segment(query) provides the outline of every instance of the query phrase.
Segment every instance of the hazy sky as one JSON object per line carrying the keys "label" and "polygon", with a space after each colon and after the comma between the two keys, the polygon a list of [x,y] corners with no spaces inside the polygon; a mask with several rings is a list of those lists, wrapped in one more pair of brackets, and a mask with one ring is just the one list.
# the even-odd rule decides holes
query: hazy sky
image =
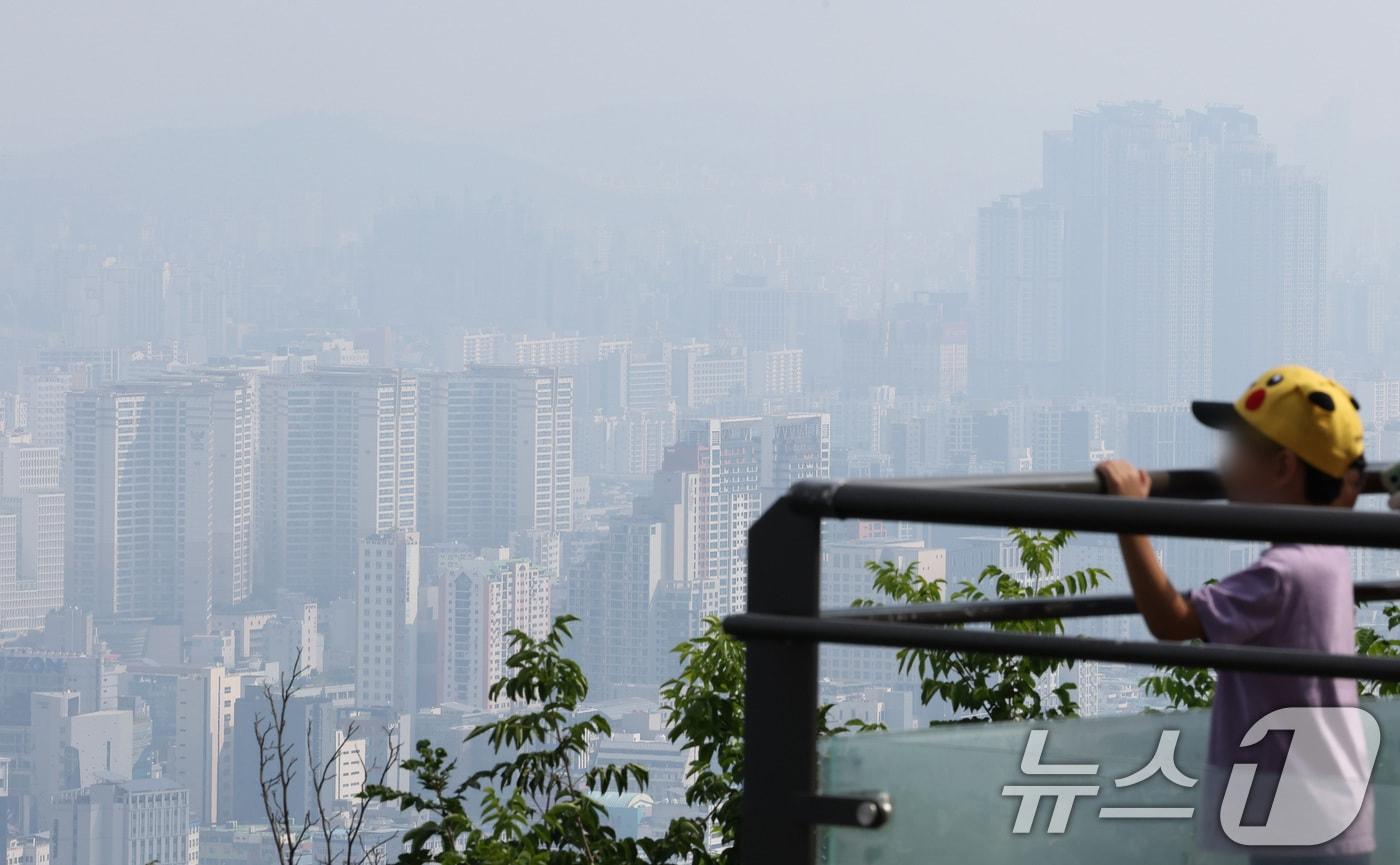
{"label": "hazy sky", "polygon": [[1033,125],[1055,122],[1071,109],[1105,99],[1149,97],[1182,106],[1214,101],[1242,102],[1284,129],[1337,97],[1352,103],[1358,124],[1364,112],[1388,128],[1400,110],[1392,92],[1400,8],[1383,2],[1346,4],[1344,12],[1320,14],[1316,4],[1257,2],[1142,4],[1114,2],[998,3],[828,2],[519,2],[279,2],[5,3],[0,38],[0,109],[5,137],[23,146],[167,124],[239,122],[310,109],[400,117],[451,128],[515,123],[608,105],[705,99],[773,103],[857,99],[879,92],[919,90],[985,104],[992,110],[1033,112]]}
{"label": "hazy sky", "polygon": [[38,3],[0,1],[0,149],[13,153],[162,127],[240,125],[308,110],[366,116],[414,133],[520,130],[605,108],[693,105],[700,114],[736,106],[760,110],[880,102],[934,115],[947,140],[930,147],[930,158],[948,162],[947,171],[988,176],[989,191],[1012,192],[1035,179],[1041,129],[1067,126],[1071,110],[1104,101],[1151,97],[1177,110],[1217,102],[1242,104],[1261,118],[1262,132],[1280,146],[1283,157],[1327,172],[1362,163],[1377,193],[1400,185],[1393,158],[1400,118],[1394,46],[1400,33],[1400,6],[1382,2],[1335,5],[1269,2],[981,2],[928,3],[839,0],[521,2],[242,2]]}

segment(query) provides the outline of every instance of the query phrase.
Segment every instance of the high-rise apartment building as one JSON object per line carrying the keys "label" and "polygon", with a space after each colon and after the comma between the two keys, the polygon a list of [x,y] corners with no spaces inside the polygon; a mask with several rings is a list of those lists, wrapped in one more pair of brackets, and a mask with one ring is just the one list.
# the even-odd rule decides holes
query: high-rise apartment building
{"label": "high-rise apartment building", "polygon": [[678,405],[688,408],[696,408],[708,406],[727,398],[745,395],[749,380],[749,361],[741,350],[716,352],[703,343],[676,348],[672,353],[671,382]]}
{"label": "high-rise apartment building", "polygon": [[663,663],[673,643],[663,646],[653,613],[657,594],[669,576],[668,546],[666,524],[649,516],[617,517],[609,521],[607,530],[568,577],[568,610],[581,619],[575,627],[576,654],[599,696],[606,696],[618,685],[654,685],[662,681]]}
{"label": "high-rise apartment building", "polygon": [[123,352],[117,349],[105,348],[86,348],[61,347],[39,350],[36,355],[37,364],[41,367],[56,367],[69,370],[76,376],[83,387],[92,387],[114,383],[121,379],[123,372]]}
{"label": "high-rise apartment building", "polygon": [[831,416],[827,413],[793,413],[766,417],[761,420],[760,433],[762,442],[761,463],[761,483],[765,489],[780,493],[799,480],[831,478]]}
{"label": "high-rise apartment building", "polygon": [[64,604],[65,497],[60,483],[60,448],[35,446],[30,435],[0,433],[0,638],[10,638],[43,628],[46,615]]}
{"label": "high-rise apartment building", "polygon": [[649,360],[630,357],[626,370],[626,382],[627,408],[640,411],[658,411],[665,410],[672,405],[672,369],[670,361],[666,359]]}
{"label": "high-rise apartment building", "polygon": [[0,431],[18,431],[24,429],[28,422],[27,399],[22,395],[16,392],[4,391],[0,393]]}
{"label": "high-rise apartment building", "polygon": [[416,625],[419,602],[420,558],[419,534],[412,531],[398,530],[370,535],[360,541],[356,585],[356,703],[365,706],[385,706],[404,711],[416,710]]}
{"label": "high-rise apartment building", "polygon": [[573,367],[579,365],[581,361],[597,359],[596,341],[576,336],[552,336],[539,338],[521,338],[514,343],[513,350],[514,365],[524,366]]}
{"label": "high-rise apartment building", "polygon": [[514,531],[570,531],[573,523],[573,379],[549,367],[478,366],[461,373],[424,376],[420,444],[422,449],[420,497],[424,535],[432,542],[461,541],[473,548],[505,545]]}
{"label": "high-rise apartment building", "polygon": [[546,635],[550,629],[552,588],[547,578],[528,560],[510,557],[508,550],[501,548],[491,557],[443,562],[439,570],[439,627],[440,691],[443,702],[458,702],[484,711],[507,707],[506,700],[493,700],[488,693],[491,685],[503,675],[511,649],[507,633],[517,629],[539,639]]}
{"label": "high-rise apartment building", "polygon": [[19,393],[24,400],[26,409],[25,431],[29,432],[34,445],[61,448],[65,447],[67,396],[69,391],[82,388],[82,375],[74,373],[68,366],[48,365],[25,365],[19,369]]}
{"label": "high-rise apartment building", "polygon": [[1136,406],[1128,410],[1124,422],[1124,437],[1121,455],[1137,464],[1162,468],[1185,468],[1209,465],[1215,462],[1218,441],[1213,432],[1196,421],[1187,407],[1179,405]]}
{"label": "high-rise apartment building", "polygon": [[[832,470],[831,420],[825,412],[746,418],[688,419],[680,422],[676,444],[668,449],[649,498],[639,499],[634,508],[638,525],[628,524],[630,543],[612,549],[615,539],[606,540],[597,555],[623,555],[619,550],[631,550],[634,574],[641,573],[641,526],[662,526],[659,585],[647,589],[653,600],[654,643],[666,647],[697,632],[704,616],[721,616],[744,609],[747,589],[747,531],[760,514],[766,498],[773,498],[797,480],[830,477]],[[628,579],[640,586],[642,576]]]}
{"label": "high-rise apartment building", "polygon": [[1051,406],[1037,407],[1032,413],[1031,452],[1034,468],[1039,471],[1062,472],[1089,471],[1092,467],[1090,454],[1095,442],[1095,418],[1091,412],[1081,409],[1068,409]]}
{"label": "high-rise apartment building", "polygon": [[215,607],[229,607],[246,601],[254,591],[252,579],[255,529],[255,478],[259,437],[257,377],[224,373],[210,389],[211,409],[210,423],[212,488],[211,567],[212,599]]}
{"label": "high-rise apartment building", "polygon": [[665,450],[675,441],[676,415],[672,408],[645,411],[632,410],[618,416],[597,414],[582,419],[575,429],[575,467],[577,472],[584,475],[596,474],[648,478],[660,469]]}
{"label": "high-rise apartment building", "polygon": [[[889,562],[898,568],[913,567],[920,578],[931,583],[943,583],[947,576],[946,552],[942,549],[929,549],[919,540],[898,541],[884,538],[842,540],[824,544],[822,552],[821,606],[825,609],[848,607],[857,599],[875,599],[871,573],[867,567],[868,562]],[[887,686],[900,684],[899,664],[893,650],[866,647],[827,645],[820,649],[820,668],[822,678],[845,684],[869,684]],[[913,680],[905,678],[904,685]]]}
{"label": "high-rise apartment building", "polygon": [[210,357],[224,354],[228,348],[228,326],[234,300],[223,283],[214,275],[181,263],[163,262],[160,278],[162,306],[161,334],[165,339],[178,342],[194,362],[203,362]]}
{"label": "high-rise apartment building", "polygon": [[1215,234],[1214,191],[1221,144],[1200,124],[1196,113],[1174,116],[1157,104],[1110,105],[1076,115],[1071,133],[1046,139],[1044,192],[1066,209],[1065,286],[1065,344],[1075,348],[1066,359],[1069,382],[1086,383],[1091,393],[1151,400],[1179,400],[1211,392]]}
{"label": "high-rise apartment building", "polygon": [[747,356],[748,368],[747,393],[753,396],[788,396],[801,393],[803,389],[804,371],[804,353],[802,349],[778,348],[770,350],[750,351]]}
{"label": "high-rise apartment building", "polygon": [[163,294],[163,263],[144,260],[127,260],[110,257],[70,279],[65,287],[64,328],[65,344],[84,349],[123,348],[149,342],[159,342],[164,334],[165,298]]}
{"label": "high-rise apartment building", "polygon": [[711,335],[722,340],[738,339],[750,347],[763,348],[777,346],[788,342],[795,321],[794,308],[800,302],[782,285],[771,285],[763,276],[737,275],[727,284],[713,290],[710,307],[711,320],[709,326]]}
{"label": "high-rise apartment building", "polygon": [[68,394],[68,437],[65,457],[68,512],[67,599],[93,612],[99,620],[145,618],[182,625],[186,635],[205,633],[212,600],[212,552],[214,477],[214,386],[188,381],[117,385]]}
{"label": "high-rise apartment building", "polygon": [[1101,106],[1075,115],[1071,131],[1046,134],[1042,188],[981,209],[977,251],[978,324],[972,353],[982,382],[1010,390],[1031,385],[1046,395],[1107,396],[1141,402],[1174,402],[1221,390],[1232,393],[1238,382],[1281,358],[1317,364],[1326,316],[1321,313],[1326,273],[1327,202],[1324,186],[1295,169],[1278,166],[1274,149],[1259,135],[1255,118],[1236,108],[1220,106],[1173,115],[1157,102]]}
{"label": "high-rise apartment building", "polygon": [[398,529],[415,530],[417,525],[418,440],[419,389],[417,377],[396,371],[372,369],[318,369],[300,376],[268,376],[260,381],[257,524],[258,580],[324,600],[354,594],[358,544],[363,537]]}
{"label": "high-rise apartment building", "polygon": [[1006,383],[1045,384],[1063,374],[1064,324],[1064,253],[1065,211],[1060,205],[1039,192],[1005,197],[978,210],[976,286],[980,305],[974,349],[981,387],[1003,387]]}
{"label": "high-rise apartment building", "polygon": [[743,609],[747,584],[747,530],[761,512],[762,444],[759,418],[728,418],[724,419],[692,419],[681,422],[676,445],[671,448],[656,479],[653,500],[640,510],[662,519],[670,527],[678,564],[672,578],[691,594],[694,619],[709,615],[726,615]]}
{"label": "high-rise apartment building", "polygon": [[509,363],[512,346],[505,334],[495,330],[476,330],[460,327],[450,328],[445,332],[440,353],[440,368],[447,371],[459,372],[478,364]]}

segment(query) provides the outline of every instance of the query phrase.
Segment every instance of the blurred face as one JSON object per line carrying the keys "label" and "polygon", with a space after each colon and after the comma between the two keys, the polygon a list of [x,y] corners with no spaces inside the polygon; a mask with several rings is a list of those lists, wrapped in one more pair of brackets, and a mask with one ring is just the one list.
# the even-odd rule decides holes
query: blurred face
{"label": "blurred face", "polygon": [[1339,497],[1333,504],[1338,507],[1351,508],[1355,506],[1364,486],[1364,470],[1360,468],[1351,468],[1344,477],[1342,491]]}
{"label": "blurred face", "polygon": [[1295,455],[1247,429],[1228,433],[1221,465],[1221,475],[1227,498],[1232,501],[1243,503],[1296,503],[1302,500],[1302,466]]}

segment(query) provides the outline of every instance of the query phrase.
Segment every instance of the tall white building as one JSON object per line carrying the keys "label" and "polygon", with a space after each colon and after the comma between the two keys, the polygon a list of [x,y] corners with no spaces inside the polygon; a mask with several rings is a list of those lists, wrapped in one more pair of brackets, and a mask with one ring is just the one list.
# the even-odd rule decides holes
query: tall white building
{"label": "tall white building", "polygon": [[228,819],[232,815],[233,763],[233,730],[235,705],[242,692],[242,674],[228,672],[223,666],[210,666],[204,668],[178,671],[175,675],[176,705],[175,738],[171,745],[170,776],[188,791],[190,817],[205,823],[213,823]]}
{"label": "tall white building", "polygon": [[42,447],[32,444],[30,435],[0,433],[0,638],[14,637],[25,632],[42,629],[47,612],[63,607],[65,527],[65,498],[60,483],[60,450],[56,447]]}
{"label": "tall white building", "polygon": [[659,593],[670,608],[659,625],[662,641],[672,643],[696,632],[705,616],[723,616],[743,609],[746,601],[748,529],[759,516],[766,501],[799,480],[831,476],[831,420],[826,413],[804,413],[764,417],[691,419],[680,422],[676,445],[668,449],[661,471],[656,474],[651,498],[638,501],[635,514],[664,524],[663,585]]}
{"label": "tall white building", "polygon": [[214,477],[213,386],[187,381],[112,386],[68,394],[68,439],[65,457],[68,512],[67,598],[102,619],[143,618],[182,625],[185,636],[206,633],[212,597],[212,552]]}
{"label": "tall white building", "polygon": [[762,421],[757,418],[689,419],[680,424],[677,443],[670,450],[656,479],[653,500],[641,509],[665,522],[671,532],[672,580],[690,594],[693,627],[698,627],[699,619],[710,615],[724,616],[743,609],[747,584],[747,530],[761,512]]}
{"label": "tall white building", "polygon": [[143,779],[118,783],[101,783],[64,793],[59,800],[52,839],[53,865],[145,865],[154,861],[164,865],[198,865],[197,833],[191,830],[191,812],[188,791],[167,779]]}
{"label": "tall white building", "polygon": [[260,381],[260,448],[257,513],[259,581],[326,600],[353,594],[358,545],[362,538],[397,529],[417,529],[418,383],[414,376],[387,369],[322,369],[295,376],[271,376]]}
{"label": "tall white building", "polygon": [[444,702],[458,702],[487,711],[506,707],[505,700],[491,700],[488,689],[505,671],[505,660],[511,653],[507,633],[518,629],[538,639],[546,635],[551,627],[551,587],[548,579],[528,560],[510,558],[507,550],[500,549],[495,557],[451,562],[448,568],[439,570],[439,629],[440,691]]}
{"label": "tall white building", "polygon": [[258,429],[257,377],[229,373],[212,378],[215,385],[211,389],[211,463],[212,511],[211,518],[212,600],[216,607],[229,607],[247,600],[253,589],[252,575],[255,531],[255,475],[258,452]]}
{"label": "tall white building", "polygon": [[33,436],[33,444],[63,449],[66,439],[66,396],[70,390],[80,389],[83,383],[81,375],[76,376],[68,366],[34,364],[19,367],[19,392],[26,405],[26,430]]}
{"label": "tall white building", "polygon": [[432,542],[461,541],[475,548],[506,545],[513,531],[571,531],[573,515],[573,379],[549,367],[477,366],[464,372],[423,377],[421,510],[424,535]]}
{"label": "tall white building", "polygon": [[418,532],[400,530],[371,535],[360,541],[356,587],[357,640],[356,681],[356,703],[365,706],[385,706],[404,711],[416,710],[416,655],[418,598],[420,579],[420,548]]}

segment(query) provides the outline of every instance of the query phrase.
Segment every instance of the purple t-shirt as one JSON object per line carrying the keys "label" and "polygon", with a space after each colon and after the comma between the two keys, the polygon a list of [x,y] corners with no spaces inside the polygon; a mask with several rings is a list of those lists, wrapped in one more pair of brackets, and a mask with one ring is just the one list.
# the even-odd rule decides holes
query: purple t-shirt
{"label": "purple t-shirt", "polygon": [[[1280,544],[1267,548],[1255,564],[1214,584],[1191,591],[1189,598],[1209,642],[1304,649],[1339,654],[1355,653],[1355,624],[1353,590],[1348,552],[1342,547],[1300,544]],[[1243,749],[1239,746],[1245,734],[1260,718],[1279,708],[1310,706],[1357,706],[1358,700],[1355,680],[1309,676],[1220,671],[1212,707],[1208,762],[1218,775],[1238,763],[1257,763],[1260,779],[1281,773],[1292,735],[1286,731],[1271,731],[1259,743]],[[1369,795],[1367,807],[1355,824],[1327,847],[1328,852],[1364,852],[1372,849]],[[1335,742],[1335,759],[1340,767],[1356,763],[1361,742]],[[1267,808],[1267,796],[1260,804]]]}

